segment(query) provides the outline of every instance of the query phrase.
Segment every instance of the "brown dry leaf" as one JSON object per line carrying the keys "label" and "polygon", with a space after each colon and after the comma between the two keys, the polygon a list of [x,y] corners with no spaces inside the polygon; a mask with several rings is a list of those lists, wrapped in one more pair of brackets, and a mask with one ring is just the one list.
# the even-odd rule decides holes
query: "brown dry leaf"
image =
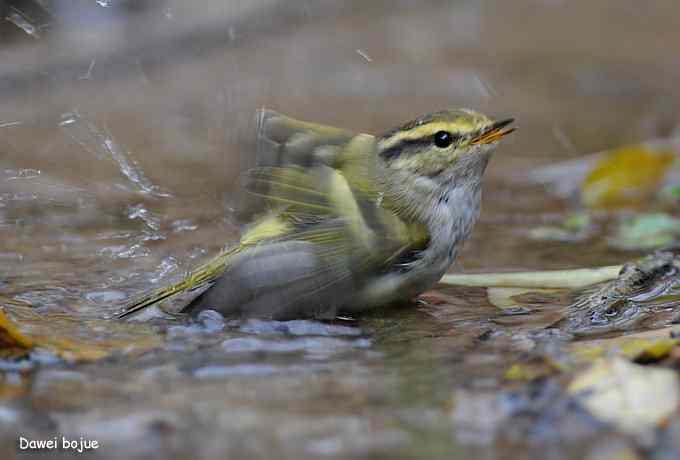
{"label": "brown dry leaf", "polygon": [[582,202],[588,207],[612,209],[628,207],[637,207],[643,204],[656,193],[666,174],[672,165],[676,155],[672,150],[664,149],[656,149],[642,145],[632,145],[613,150],[597,162],[582,184],[581,193]]}
{"label": "brown dry leaf", "polygon": [[27,382],[28,378],[26,375],[21,375],[19,381],[9,379],[7,375],[0,373],[0,401],[5,401],[18,398],[26,395],[30,387]]}
{"label": "brown dry leaf", "polygon": [[126,323],[108,320],[85,318],[74,315],[51,313],[39,313],[29,306],[12,305],[3,307],[5,320],[13,332],[34,346],[43,348],[67,360],[97,360],[115,353],[126,353],[144,351],[161,346],[161,337],[149,325],[134,323]]}

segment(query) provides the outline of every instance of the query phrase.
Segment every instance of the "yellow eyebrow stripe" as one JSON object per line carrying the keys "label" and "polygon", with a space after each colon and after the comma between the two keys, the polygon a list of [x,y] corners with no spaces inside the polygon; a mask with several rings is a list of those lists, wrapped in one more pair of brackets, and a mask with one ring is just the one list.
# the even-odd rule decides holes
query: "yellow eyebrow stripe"
{"label": "yellow eyebrow stripe", "polygon": [[431,136],[438,131],[463,132],[473,131],[474,127],[470,123],[462,122],[447,122],[439,121],[425,124],[403,131],[399,131],[387,138],[383,139],[378,143],[381,150],[385,150],[398,144],[403,141],[423,139]]}

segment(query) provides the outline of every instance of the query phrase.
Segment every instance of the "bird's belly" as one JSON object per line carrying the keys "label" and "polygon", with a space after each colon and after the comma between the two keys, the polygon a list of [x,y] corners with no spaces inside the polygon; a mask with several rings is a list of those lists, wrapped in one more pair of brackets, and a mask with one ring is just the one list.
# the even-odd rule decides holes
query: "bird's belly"
{"label": "bird's belly", "polygon": [[357,290],[353,280],[348,277],[342,277],[330,270],[318,256],[316,248],[313,243],[298,241],[288,241],[264,244],[245,251],[234,258],[225,271],[216,281],[214,285],[192,303],[188,308],[192,313],[207,309],[214,309],[227,316],[263,317],[277,319],[291,319],[303,317],[333,317],[340,307],[351,300],[351,294]]}
{"label": "bird's belly", "polygon": [[430,231],[430,241],[427,248],[419,252],[415,260],[408,265],[406,270],[396,268],[387,272],[365,273],[357,277],[348,274],[351,270],[340,273],[328,266],[326,261],[318,256],[318,249],[312,242],[292,241],[265,244],[255,247],[235,256],[222,276],[216,280],[215,284],[191,304],[190,310],[215,309],[228,316],[240,315],[284,319],[306,317],[333,317],[340,311],[359,312],[383,305],[412,298],[433,286],[451,266],[464,241],[468,238],[479,211],[479,206],[472,202],[460,207],[442,205],[433,212],[435,219],[428,223]]}

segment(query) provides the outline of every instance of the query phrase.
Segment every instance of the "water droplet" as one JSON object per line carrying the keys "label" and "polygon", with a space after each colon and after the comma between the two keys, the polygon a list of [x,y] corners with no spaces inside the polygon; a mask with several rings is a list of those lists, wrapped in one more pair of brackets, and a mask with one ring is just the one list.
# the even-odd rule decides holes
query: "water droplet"
{"label": "water droplet", "polygon": [[12,23],[34,38],[39,39],[40,35],[36,26],[30,22],[18,11],[15,9],[4,18],[8,21]]}
{"label": "water droplet", "polygon": [[158,274],[150,278],[150,283],[157,283],[167,277],[167,275],[175,271],[179,266],[177,259],[171,256],[167,256],[162,260],[158,270]]}
{"label": "water droplet", "polygon": [[146,225],[148,227],[153,230],[159,230],[160,226],[160,218],[154,215],[142,204],[135,205],[128,206],[127,214],[128,218],[132,220],[139,219],[143,221]]}
{"label": "water droplet", "polygon": [[66,126],[72,124],[76,122],[79,115],[75,112],[66,112],[61,115],[61,119],[59,123],[59,126]]}
{"label": "water droplet", "polygon": [[28,168],[23,169],[8,169],[4,170],[5,180],[30,179],[40,176],[41,172],[40,170]]}
{"label": "water droplet", "polygon": [[145,257],[150,255],[150,250],[139,244],[134,244],[130,246],[123,245],[106,247],[99,250],[97,254],[101,256],[107,256],[113,258],[132,259],[130,258]]}
{"label": "water droplet", "polygon": [[181,220],[176,220],[171,223],[171,226],[174,233],[177,233],[185,231],[193,231],[197,229],[198,225],[194,224],[191,220],[187,219],[183,219]]}
{"label": "water droplet", "polygon": [[0,262],[4,263],[20,261],[23,261],[24,257],[24,255],[20,253],[14,252],[0,252]]}
{"label": "water droplet", "polygon": [[204,248],[197,247],[190,250],[188,255],[189,259],[196,259],[204,256],[208,251]]}
{"label": "water droplet", "polygon": [[372,62],[372,58],[363,50],[362,49],[358,49],[356,50],[357,54],[358,54],[368,62]]}

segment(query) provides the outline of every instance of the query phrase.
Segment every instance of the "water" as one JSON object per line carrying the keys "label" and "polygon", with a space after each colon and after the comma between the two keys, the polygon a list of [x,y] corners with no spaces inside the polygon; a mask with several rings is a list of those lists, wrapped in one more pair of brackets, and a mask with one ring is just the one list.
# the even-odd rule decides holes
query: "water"
{"label": "water", "polygon": [[[578,230],[561,224],[584,211],[574,196],[574,177],[583,172],[580,161],[548,173],[542,168],[623,144],[666,136],[678,127],[680,64],[668,56],[668,44],[678,38],[674,4],[614,6],[612,2],[473,1],[383,2],[320,2],[303,6],[275,0],[228,4],[209,1],[187,9],[186,2],[167,0],[163,4],[102,1],[73,11],[50,10],[16,12],[0,29],[8,38],[0,76],[0,301],[14,319],[45,344],[24,357],[0,360],[0,452],[15,455],[17,436],[97,439],[102,447],[89,454],[97,458],[401,458],[540,458],[548,451],[557,459],[599,458],[644,448],[663,459],[678,456],[676,416],[650,438],[633,437],[596,421],[567,395],[564,382],[579,364],[570,349],[595,339],[619,340],[622,333],[668,334],[678,306],[676,277],[607,312],[569,308],[590,291],[500,292],[494,298],[483,288],[437,287],[419,302],[329,322],[237,320],[206,311],[196,319],[166,317],[131,324],[107,320],[129,300],[176,278],[235,239],[251,203],[238,192],[241,172],[254,164],[255,110],[265,106],[309,120],[377,134],[422,113],[453,106],[468,106],[497,117],[514,116],[519,127],[492,160],[486,179],[483,214],[454,271],[473,272],[560,269],[621,264],[645,252],[614,245],[618,222],[633,214],[596,213]],[[540,377],[529,381],[507,379],[508,369],[517,362]],[[678,216],[677,204],[655,204],[649,209]]]}

